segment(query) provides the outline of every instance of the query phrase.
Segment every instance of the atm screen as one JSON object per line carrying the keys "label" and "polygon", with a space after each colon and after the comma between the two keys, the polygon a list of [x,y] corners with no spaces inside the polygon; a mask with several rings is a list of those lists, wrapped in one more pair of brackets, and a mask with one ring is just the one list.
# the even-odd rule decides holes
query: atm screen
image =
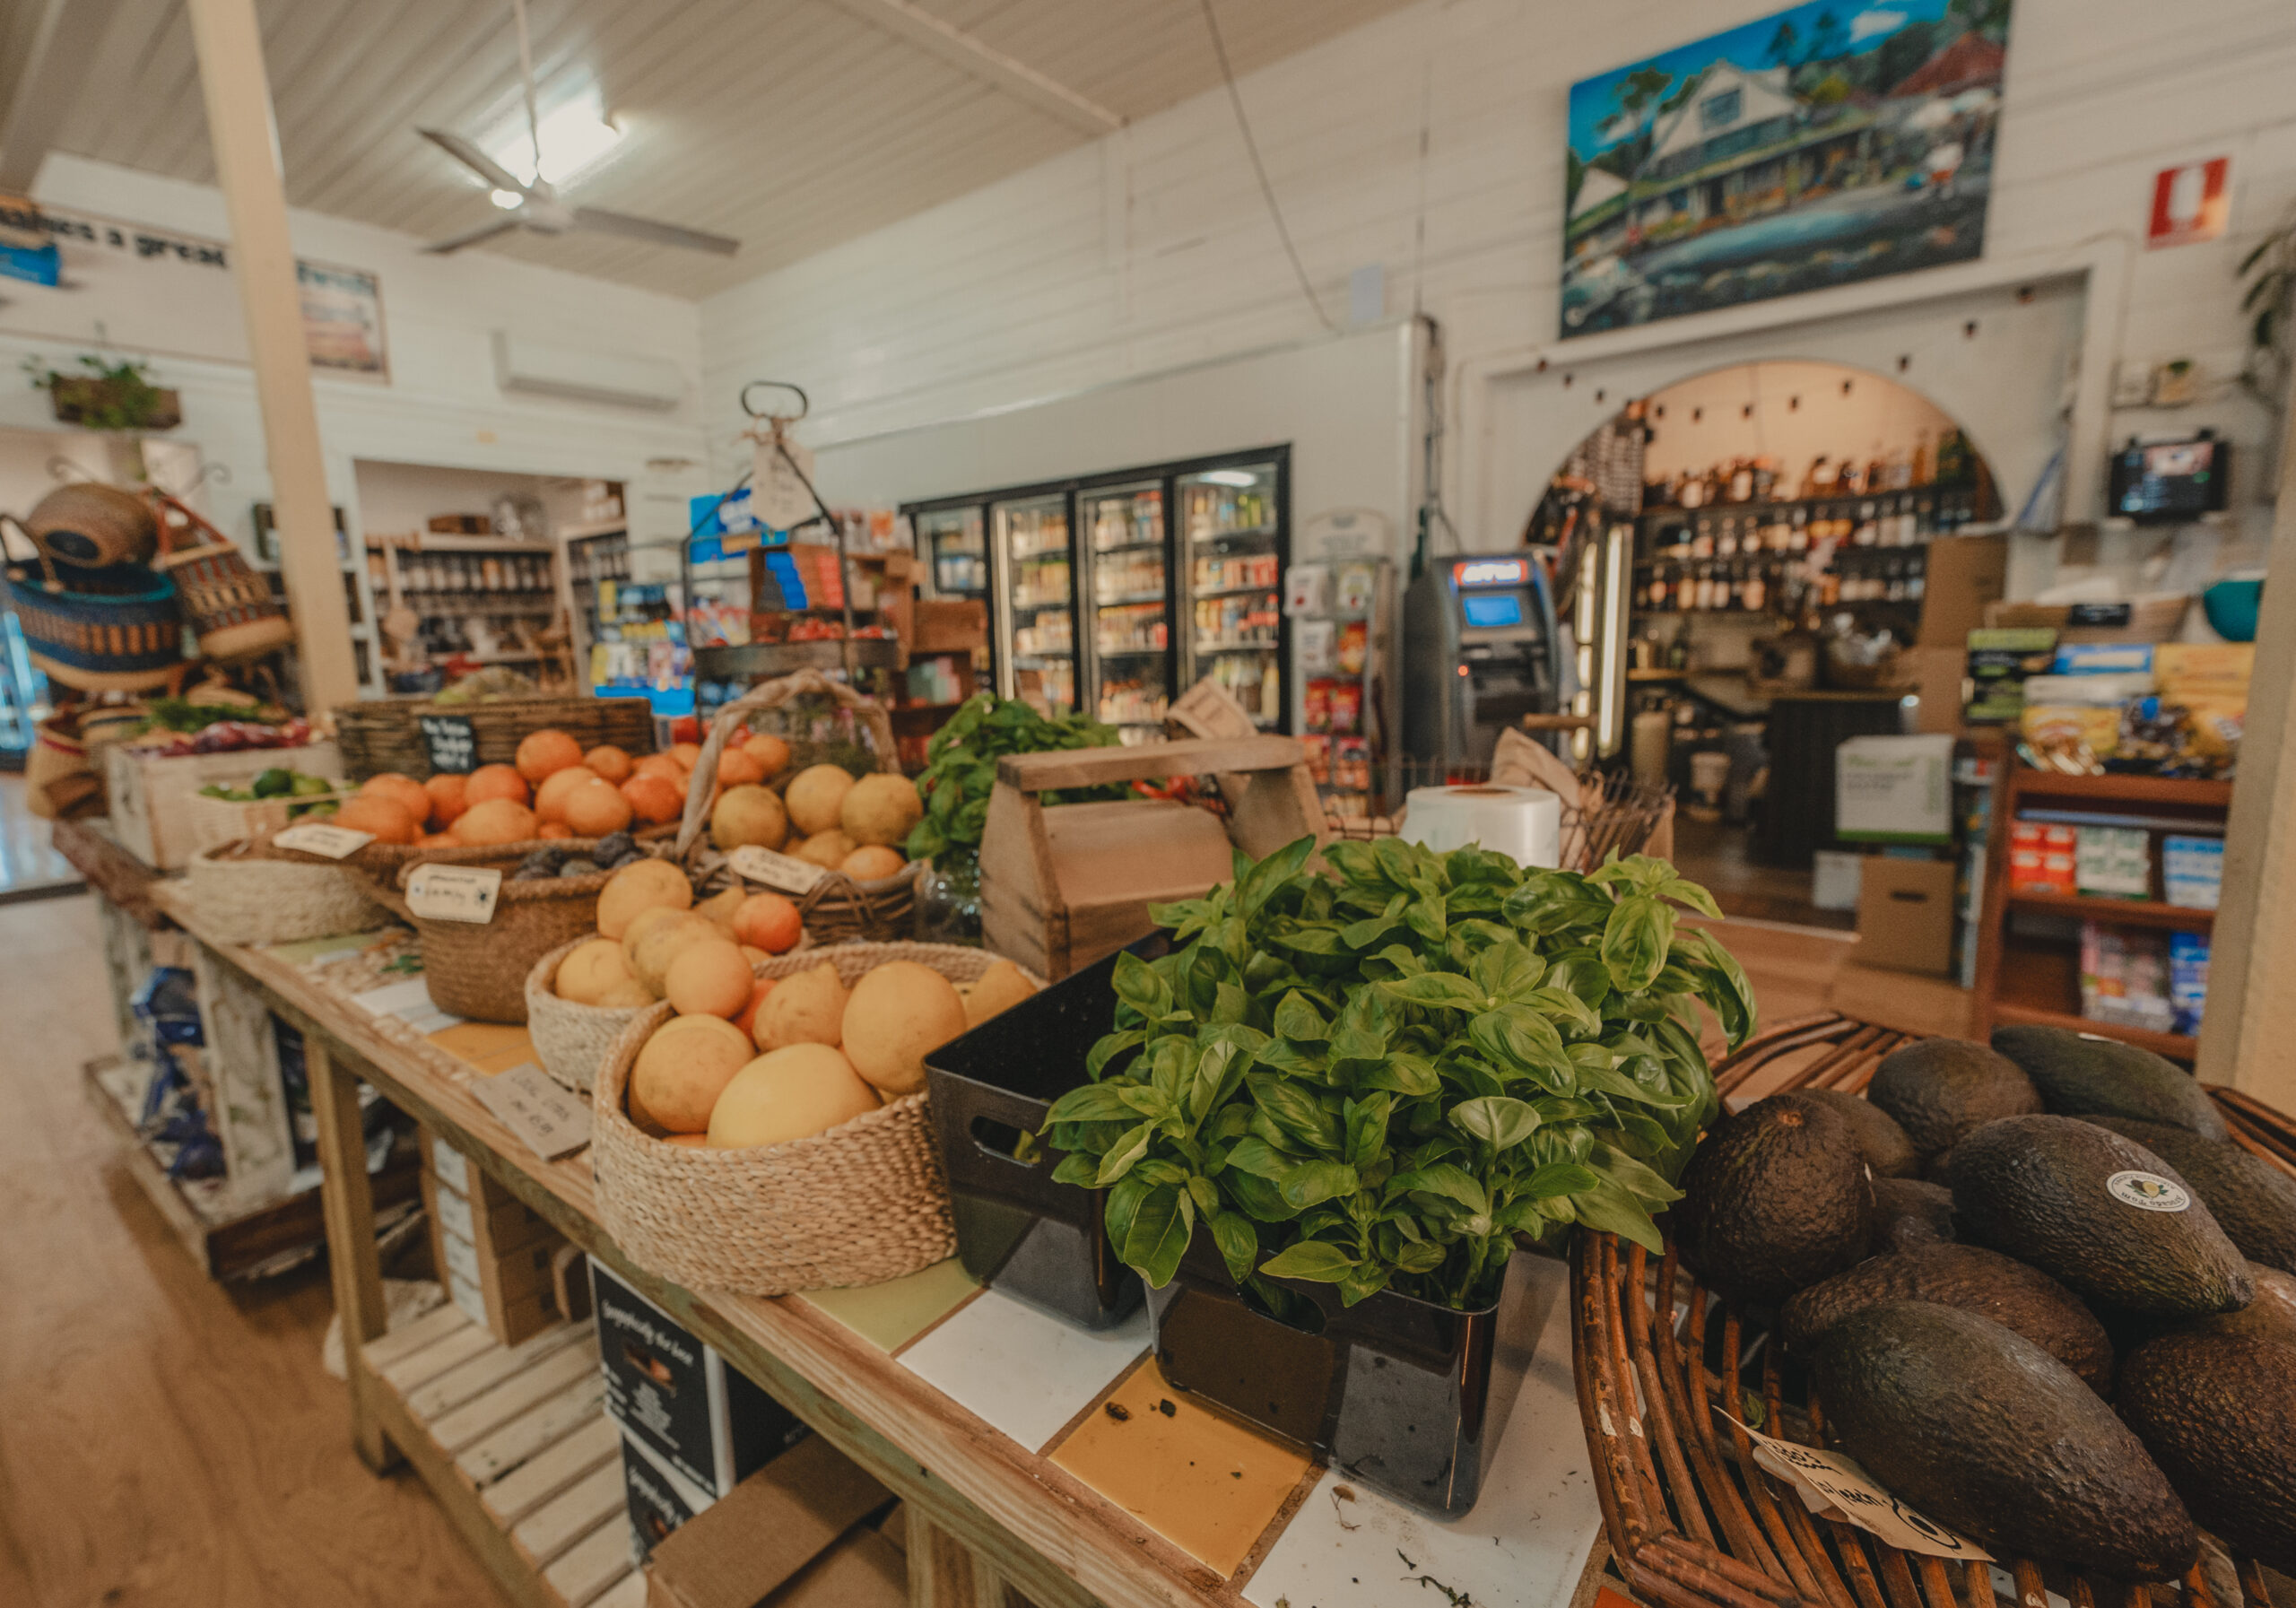
{"label": "atm screen", "polygon": [[1520,626],[1523,622],[1522,596],[1517,593],[1465,594],[1461,600],[1465,623],[1473,628],[1498,628]]}

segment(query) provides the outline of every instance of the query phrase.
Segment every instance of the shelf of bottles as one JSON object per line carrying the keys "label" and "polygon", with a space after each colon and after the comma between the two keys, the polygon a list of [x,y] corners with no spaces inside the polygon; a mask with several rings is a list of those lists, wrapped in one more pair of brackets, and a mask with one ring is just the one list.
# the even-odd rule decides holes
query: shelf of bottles
{"label": "shelf of bottles", "polygon": [[1280,560],[1277,550],[1275,468],[1268,465],[1214,470],[1178,477],[1177,492],[1187,556],[1192,617],[1188,643],[1192,681],[1210,676],[1237,700],[1263,729],[1282,724],[1283,694]]}
{"label": "shelf of bottles", "polygon": [[993,505],[991,516],[1005,562],[1013,693],[1050,717],[1075,708],[1076,693],[1072,542],[1064,495]]}
{"label": "shelf of bottles", "polygon": [[1172,693],[1170,638],[1161,486],[1152,483],[1085,491],[1080,498],[1081,513],[1092,554],[1094,649],[1098,664],[1096,713],[1099,719],[1116,727],[1126,744],[1146,743],[1159,735]]}
{"label": "shelf of bottles", "polygon": [[1934,478],[1926,443],[1860,465],[1815,461],[1789,498],[1768,460],[1741,460],[1646,488],[1635,578],[1635,607],[1648,613],[1737,613],[1795,617],[1846,604],[1897,604],[1918,609],[1925,595],[1928,543],[1991,514],[1974,458],[1957,433],[1949,432],[1940,443]]}
{"label": "shelf of bottles", "polygon": [[[461,653],[495,661],[540,657],[518,646],[553,618],[558,609],[552,557],[548,552],[447,552],[370,546],[366,557],[369,584],[380,613],[388,613],[393,597],[420,618],[410,648],[424,658],[442,658]],[[396,590],[390,574],[396,565]]]}

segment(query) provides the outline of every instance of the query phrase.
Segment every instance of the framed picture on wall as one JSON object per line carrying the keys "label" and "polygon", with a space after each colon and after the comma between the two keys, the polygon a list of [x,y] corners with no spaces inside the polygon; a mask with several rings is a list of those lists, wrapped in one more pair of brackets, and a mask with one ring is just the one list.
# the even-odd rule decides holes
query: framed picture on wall
{"label": "framed picture on wall", "polygon": [[2012,0],[1892,0],[1887,6],[1813,0],[1579,82],[1570,88],[1560,335],[1567,338],[1975,258],[1983,248]]}
{"label": "framed picture on wall", "polygon": [[314,369],[388,381],[388,367],[378,280],[371,272],[298,260],[297,268],[307,347]]}

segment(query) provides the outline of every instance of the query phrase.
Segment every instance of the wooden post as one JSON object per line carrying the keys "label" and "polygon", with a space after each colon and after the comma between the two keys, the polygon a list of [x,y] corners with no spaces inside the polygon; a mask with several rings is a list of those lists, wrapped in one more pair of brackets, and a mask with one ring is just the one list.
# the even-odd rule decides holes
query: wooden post
{"label": "wooden post", "polygon": [[2283,1110],[2296,1110],[2296,991],[2287,985],[2296,960],[2296,707],[2290,682],[2296,677],[2296,387],[2292,387],[2283,416],[2275,515],[2237,778],[2229,817],[2221,900],[2213,933],[2208,998],[2198,1043],[2196,1073],[2204,1082],[2229,1083]]}
{"label": "wooden post", "polygon": [[352,1404],[354,1448],[372,1471],[382,1473],[396,1461],[396,1454],[385,1437],[372,1404],[372,1393],[382,1387],[365,1364],[364,1345],[386,1333],[387,1321],[375,1232],[373,1195],[367,1166],[358,1077],[337,1061],[326,1039],[317,1033],[305,1034],[306,1065],[322,1167],[322,1203],[335,1308],[340,1319]]}
{"label": "wooden post", "polygon": [[309,362],[297,266],[289,230],[280,152],[254,0],[189,0],[188,10],[202,83],[210,139],[230,221],[231,261],[240,294],[265,438],[279,548],[297,639],[306,708],[312,715],[357,698],[359,687]]}

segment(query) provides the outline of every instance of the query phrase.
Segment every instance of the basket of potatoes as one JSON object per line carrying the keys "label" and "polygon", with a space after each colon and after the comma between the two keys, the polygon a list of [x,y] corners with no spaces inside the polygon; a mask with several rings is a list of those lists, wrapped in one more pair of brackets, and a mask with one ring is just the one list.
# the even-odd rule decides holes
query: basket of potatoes
{"label": "basket of potatoes", "polygon": [[[800,947],[806,941],[796,905],[782,896],[733,888],[705,897],[696,891],[689,873],[675,860],[638,858],[612,875],[599,892],[596,930],[566,942],[537,960],[524,982],[529,1030],[542,1064],[557,1080],[587,1094],[614,1039],[647,1008],[672,995],[674,970],[678,994],[691,1001],[716,985],[715,997],[751,987],[754,965]],[[722,951],[730,942],[738,967]],[[687,950],[698,950],[697,959],[684,960]]]}
{"label": "basket of potatoes", "polygon": [[[718,710],[696,759],[677,841],[681,856],[693,854],[704,839],[718,853],[754,846],[804,863],[806,886],[794,882],[805,929],[818,942],[900,939],[914,933],[918,863],[908,860],[901,846],[924,813],[915,785],[901,773],[888,717],[879,704],[809,669],[762,684]],[[790,727],[825,724],[866,738],[865,743],[797,741],[764,729],[777,724]]]}
{"label": "basket of potatoes", "polygon": [[925,1091],[924,1056],[1041,986],[1013,964],[978,949],[942,944],[856,943],[767,958],[734,975],[740,951],[697,934],[667,963],[663,1000],[638,1009],[599,1068],[593,1088],[593,1159],[601,1216],[611,1236],[639,1263],[679,1283],[757,1295],[879,1282],[914,1272],[954,1253],[955,1234]]}

